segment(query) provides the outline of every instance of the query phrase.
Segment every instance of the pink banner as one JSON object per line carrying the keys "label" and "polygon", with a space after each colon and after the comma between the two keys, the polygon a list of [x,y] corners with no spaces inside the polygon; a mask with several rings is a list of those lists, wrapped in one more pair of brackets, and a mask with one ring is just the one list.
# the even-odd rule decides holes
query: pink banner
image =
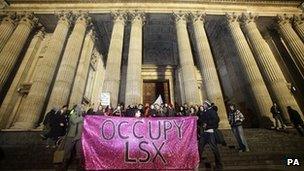
{"label": "pink banner", "polygon": [[197,117],[184,117],[150,118],[137,118],[117,117],[95,116],[85,116],[82,143],[85,161],[85,168],[88,170],[115,169],[192,169],[197,167],[199,163],[199,159],[197,143],[197,133],[196,129],[197,121]]}

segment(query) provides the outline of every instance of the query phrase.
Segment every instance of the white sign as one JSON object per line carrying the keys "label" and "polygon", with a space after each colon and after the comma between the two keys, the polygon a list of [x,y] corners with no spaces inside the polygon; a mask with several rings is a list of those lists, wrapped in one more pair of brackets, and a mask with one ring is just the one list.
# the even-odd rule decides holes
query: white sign
{"label": "white sign", "polygon": [[100,99],[101,101],[101,105],[106,106],[110,105],[110,93],[101,93]]}

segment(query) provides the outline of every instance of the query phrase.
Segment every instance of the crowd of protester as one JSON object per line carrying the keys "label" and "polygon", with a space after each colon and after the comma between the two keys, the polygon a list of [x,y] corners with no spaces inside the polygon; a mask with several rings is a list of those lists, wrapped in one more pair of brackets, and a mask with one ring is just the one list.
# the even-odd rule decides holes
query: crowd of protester
{"label": "crowd of protester", "polygon": [[[227,145],[221,132],[218,128],[220,120],[217,106],[209,101],[206,101],[201,105],[188,106],[186,103],[180,106],[176,105],[174,106],[166,103],[162,104],[148,104],[128,105],[126,108],[123,103],[119,104],[114,110],[111,106],[104,106],[100,105],[96,108],[92,107],[87,107],[83,105],[75,105],[69,110],[67,105],[63,106],[59,109],[54,108],[47,113],[43,122],[44,128],[43,134],[40,135],[47,140],[47,148],[53,147],[54,149],[64,138],[64,151],[63,170],[67,170],[73,149],[76,149],[75,158],[80,162],[82,154],[81,153],[81,135],[84,115],[98,115],[124,117],[171,117],[194,116],[198,116],[198,128],[199,152],[201,159],[204,146],[208,144],[213,152],[215,158],[216,168],[221,169],[222,166],[220,154],[218,148],[218,144],[225,146]],[[249,151],[249,148],[245,138],[242,124],[245,119],[244,115],[240,112],[234,104],[228,104],[228,120],[239,147],[239,152],[245,152]],[[303,121],[297,111],[288,106],[287,108],[292,122],[303,137]],[[283,121],[281,108],[274,102],[271,112],[275,121],[275,127],[278,128],[280,124],[282,128],[286,127]]]}

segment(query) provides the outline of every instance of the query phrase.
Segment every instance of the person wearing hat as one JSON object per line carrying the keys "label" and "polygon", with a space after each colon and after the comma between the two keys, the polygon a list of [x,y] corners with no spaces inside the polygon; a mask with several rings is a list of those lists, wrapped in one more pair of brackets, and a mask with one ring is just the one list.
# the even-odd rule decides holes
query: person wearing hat
{"label": "person wearing hat", "polygon": [[215,164],[216,170],[221,170],[223,166],[221,161],[221,157],[217,145],[215,137],[214,130],[218,127],[219,119],[219,118],[216,112],[212,107],[211,103],[209,101],[205,101],[201,107],[200,106],[200,110],[198,113],[199,121],[198,119],[198,124],[201,129],[200,133],[199,146],[199,154],[201,159],[202,157],[202,153],[206,145],[209,144],[210,147],[214,155],[215,159]]}

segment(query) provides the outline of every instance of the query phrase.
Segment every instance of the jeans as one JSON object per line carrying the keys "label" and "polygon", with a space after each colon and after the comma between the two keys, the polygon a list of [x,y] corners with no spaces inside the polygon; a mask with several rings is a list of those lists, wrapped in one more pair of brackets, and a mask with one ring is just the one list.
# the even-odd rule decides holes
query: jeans
{"label": "jeans", "polygon": [[215,159],[215,164],[217,169],[221,169],[223,166],[221,162],[221,158],[217,145],[215,138],[215,137],[214,133],[203,132],[202,134],[201,132],[199,143],[199,151],[200,159],[203,152],[204,148],[208,143],[214,155]]}
{"label": "jeans", "polygon": [[232,131],[238,143],[240,149],[244,151],[247,150],[247,151],[249,150],[248,145],[245,138],[243,128],[240,124],[240,126],[234,126],[232,127]]}
{"label": "jeans", "polygon": [[278,128],[280,127],[280,124],[282,128],[285,128],[286,127],[281,116],[282,115],[277,115],[274,117],[275,121],[275,125],[276,123],[275,127]]}

